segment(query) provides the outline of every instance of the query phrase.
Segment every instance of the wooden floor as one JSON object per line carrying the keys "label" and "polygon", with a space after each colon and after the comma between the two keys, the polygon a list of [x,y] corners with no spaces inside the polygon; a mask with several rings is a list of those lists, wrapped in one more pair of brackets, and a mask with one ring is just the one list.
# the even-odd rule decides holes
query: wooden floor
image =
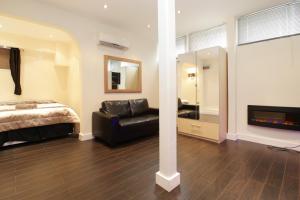
{"label": "wooden floor", "polygon": [[68,138],[27,146],[4,150],[0,151],[0,199],[32,200],[39,199],[50,199],[57,200],[61,199],[84,200],[92,199],[101,200],[119,200],[136,199],[140,200],[165,199],[175,200],[180,199],[218,199],[222,200],[247,199],[284,199],[288,200],[299,199],[299,155],[295,153],[282,152],[269,149],[265,146],[246,142],[228,142],[218,145],[190,138],[179,136],[178,141],[178,154],[179,170],[181,174],[181,186],[169,194],[155,184],[155,174],[158,170],[158,138],[154,137],[115,149],[111,149],[96,141],[81,142],[73,138]]}

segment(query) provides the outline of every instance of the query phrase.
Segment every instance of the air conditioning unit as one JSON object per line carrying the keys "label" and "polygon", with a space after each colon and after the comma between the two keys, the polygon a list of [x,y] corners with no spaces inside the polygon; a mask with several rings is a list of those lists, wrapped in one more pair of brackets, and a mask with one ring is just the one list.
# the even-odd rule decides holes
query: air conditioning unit
{"label": "air conditioning unit", "polygon": [[110,36],[105,35],[101,34],[99,38],[100,38],[99,45],[107,47],[121,50],[125,51],[129,49],[129,43],[124,39],[117,39]]}

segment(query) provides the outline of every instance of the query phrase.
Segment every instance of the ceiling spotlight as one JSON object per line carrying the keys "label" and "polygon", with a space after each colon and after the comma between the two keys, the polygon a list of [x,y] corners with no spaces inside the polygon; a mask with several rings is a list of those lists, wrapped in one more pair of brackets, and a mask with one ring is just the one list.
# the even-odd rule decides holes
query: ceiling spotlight
{"label": "ceiling spotlight", "polygon": [[108,7],[108,5],[106,4],[104,4],[104,9],[107,9]]}
{"label": "ceiling spotlight", "polygon": [[151,27],[150,23],[149,25],[148,23],[147,28],[150,29]]}
{"label": "ceiling spotlight", "polygon": [[179,10],[178,9],[177,14],[181,14],[181,10]]}

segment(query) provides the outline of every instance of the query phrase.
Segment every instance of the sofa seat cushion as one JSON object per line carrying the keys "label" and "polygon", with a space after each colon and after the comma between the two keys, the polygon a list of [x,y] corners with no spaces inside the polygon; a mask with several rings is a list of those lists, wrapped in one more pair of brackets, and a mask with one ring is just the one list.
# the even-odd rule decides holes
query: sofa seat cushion
{"label": "sofa seat cushion", "polygon": [[192,110],[188,110],[182,109],[184,110],[179,110],[178,113],[178,117],[186,118],[190,118],[195,116],[196,115],[196,111]]}
{"label": "sofa seat cushion", "polygon": [[120,119],[119,124],[122,127],[138,125],[144,124],[157,123],[159,120],[159,116],[157,115],[148,114],[148,115],[139,116],[135,117]]}
{"label": "sofa seat cushion", "polygon": [[178,111],[178,115],[183,115],[195,112],[196,111],[191,110],[183,109]]}
{"label": "sofa seat cushion", "polygon": [[131,112],[130,108],[129,101],[125,100],[121,100],[119,101],[106,101],[102,102],[102,108],[105,113],[108,113],[112,115],[116,115],[120,117],[120,118],[124,118],[129,117],[131,116]]}

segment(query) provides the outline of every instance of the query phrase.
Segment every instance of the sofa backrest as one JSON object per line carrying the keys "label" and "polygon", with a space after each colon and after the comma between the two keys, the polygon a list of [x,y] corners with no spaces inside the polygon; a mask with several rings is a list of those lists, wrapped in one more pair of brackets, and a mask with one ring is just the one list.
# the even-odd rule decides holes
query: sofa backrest
{"label": "sofa backrest", "polygon": [[121,100],[119,101],[106,101],[102,102],[102,111],[106,113],[112,114],[113,115],[117,115],[121,118],[131,117],[131,111],[130,107],[129,102],[128,100]]}
{"label": "sofa backrest", "polygon": [[130,107],[132,116],[136,116],[141,115],[148,112],[149,110],[149,105],[147,99],[136,99],[132,100],[129,100]]}
{"label": "sofa backrest", "polygon": [[178,98],[178,110],[182,109],[183,105],[181,100],[182,99]]}

